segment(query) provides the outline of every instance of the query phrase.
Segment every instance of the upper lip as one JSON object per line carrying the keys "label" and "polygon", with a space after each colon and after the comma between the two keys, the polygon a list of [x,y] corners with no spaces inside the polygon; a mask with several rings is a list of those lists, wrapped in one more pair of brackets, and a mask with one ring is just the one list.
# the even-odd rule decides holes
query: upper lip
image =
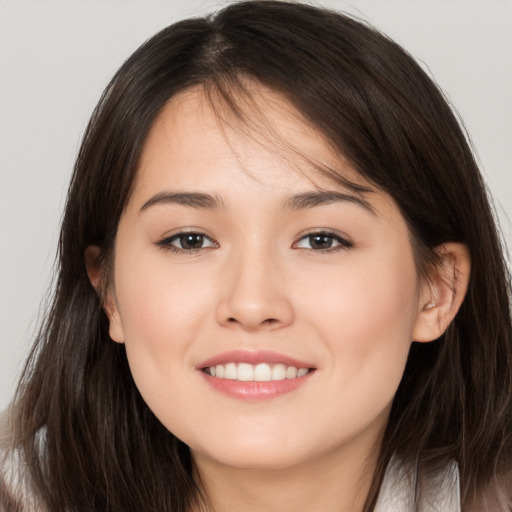
{"label": "upper lip", "polygon": [[226,364],[231,362],[238,363],[247,363],[253,365],[261,363],[274,364],[283,364],[287,366],[293,366],[297,368],[314,368],[311,364],[277,352],[265,350],[252,351],[244,350],[231,350],[215,355],[200,363],[196,368],[201,369],[213,366]]}

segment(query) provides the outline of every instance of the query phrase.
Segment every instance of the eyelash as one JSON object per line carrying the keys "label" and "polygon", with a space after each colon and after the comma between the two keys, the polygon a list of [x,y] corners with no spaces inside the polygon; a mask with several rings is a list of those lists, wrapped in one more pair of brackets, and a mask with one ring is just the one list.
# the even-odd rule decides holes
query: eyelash
{"label": "eyelash", "polygon": [[331,239],[333,241],[339,244],[325,249],[312,249],[304,248],[307,250],[316,253],[322,254],[326,254],[337,251],[342,250],[346,250],[354,247],[354,243],[348,239],[342,236],[338,233],[328,230],[320,230],[316,231],[311,231],[304,234],[295,242],[292,247],[296,246],[299,242],[306,239],[314,237],[323,237]]}
{"label": "eyelash", "polygon": [[[167,251],[178,254],[194,254],[207,249],[218,247],[218,244],[211,239],[203,233],[199,232],[192,231],[190,232],[180,232],[174,235],[165,238],[155,243],[157,246]],[[202,237],[203,240],[209,240],[212,242],[212,246],[208,247],[203,247],[191,249],[187,249],[180,247],[172,246],[172,242],[182,239],[187,236],[193,236]]]}
{"label": "eyelash", "polygon": [[[169,237],[167,237],[155,243],[155,245],[167,251],[177,254],[194,254],[207,249],[218,247],[216,242],[203,233],[199,232],[180,232]],[[324,237],[338,243],[336,246],[323,249],[303,248],[308,251],[321,254],[325,254],[341,250],[346,250],[351,248],[355,245],[351,241],[334,232],[327,230],[322,230],[318,231],[312,231],[302,235],[292,246],[294,248],[301,248],[296,247],[299,242],[309,238],[311,243],[311,237]],[[212,246],[189,249],[172,245],[176,240],[181,241],[181,246],[185,236],[202,237],[202,240],[209,240]]]}

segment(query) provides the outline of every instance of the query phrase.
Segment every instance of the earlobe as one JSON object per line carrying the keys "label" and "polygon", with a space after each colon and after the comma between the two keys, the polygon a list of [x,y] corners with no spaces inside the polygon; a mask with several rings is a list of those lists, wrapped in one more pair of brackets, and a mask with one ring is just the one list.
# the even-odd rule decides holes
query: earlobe
{"label": "earlobe", "polygon": [[471,266],[469,251],[465,245],[460,243],[445,243],[435,249],[440,260],[439,265],[428,275],[428,282],[424,283],[420,298],[417,316],[412,339],[419,342],[428,342],[439,338],[445,331],[456,315],[464,299],[468,288]]}
{"label": "earlobe", "polygon": [[110,290],[105,291],[101,288],[104,286],[102,273],[101,250],[99,246],[88,246],[84,253],[85,264],[90,283],[93,287],[103,303],[103,308],[109,320],[109,334],[113,341],[120,343],[124,343],[124,332],[122,326],[121,319],[113,296]]}
{"label": "earlobe", "polygon": [[107,309],[107,306],[105,306],[105,310],[107,315],[109,319],[109,334],[111,338],[114,342],[120,343],[124,343],[124,332],[119,314],[117,309],[114,304],[111,308]]}

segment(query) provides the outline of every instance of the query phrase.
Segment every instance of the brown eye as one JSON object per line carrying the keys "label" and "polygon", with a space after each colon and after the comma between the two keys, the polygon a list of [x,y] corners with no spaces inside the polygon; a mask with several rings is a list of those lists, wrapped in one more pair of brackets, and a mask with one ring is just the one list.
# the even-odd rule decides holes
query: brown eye
{"label": "brown eye", "polygon": [[179,235],[176,241],[179,241],[180,248],[187,250],[199,249],[202,248],[205,239],[204,235],[199,234],[195,233],[187,233]]}
{"label": "brown eye", "polygon": [[217,244],[204,234],[193,232],[182,232],[169,237],[168,237],[156,243],[157,246],[176,252],[192,252],[214,247],[217,247]]}
{"label": "brown eye", "polygon": [[327,251],[341,249],[345,249],[353,247],[353,243],[338,234],[326,232],[318,232],[309,234],[301,238],[298,242],[294,244],[294,248],[308,249],[315,251]]}
{"label": "brown eye", "polygon": [[322,234],[315,234],[308,237],[310,245],[312,249],[327,249],[332,247],[334,243],[333,237],[328,235]]}

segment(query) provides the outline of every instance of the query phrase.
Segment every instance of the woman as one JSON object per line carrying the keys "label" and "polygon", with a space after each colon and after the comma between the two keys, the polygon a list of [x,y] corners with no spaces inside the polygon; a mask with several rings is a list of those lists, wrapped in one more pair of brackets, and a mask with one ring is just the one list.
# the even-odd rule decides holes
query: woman
{"label": "woman", "polygon": [[70,187],[60,240],[60,267],[53,305],[30,358],[5,427],[1,496],[4,510],[84,511],[329,510],[510,510],[511,358],[510,286],[485,187],[461,129],[439,90],[405,51],[376,31],[340,14],[294,3],[257,1],[233,4],[210,18],[183,21],[160,32],[132,55],[107,87],[86,132]]}

